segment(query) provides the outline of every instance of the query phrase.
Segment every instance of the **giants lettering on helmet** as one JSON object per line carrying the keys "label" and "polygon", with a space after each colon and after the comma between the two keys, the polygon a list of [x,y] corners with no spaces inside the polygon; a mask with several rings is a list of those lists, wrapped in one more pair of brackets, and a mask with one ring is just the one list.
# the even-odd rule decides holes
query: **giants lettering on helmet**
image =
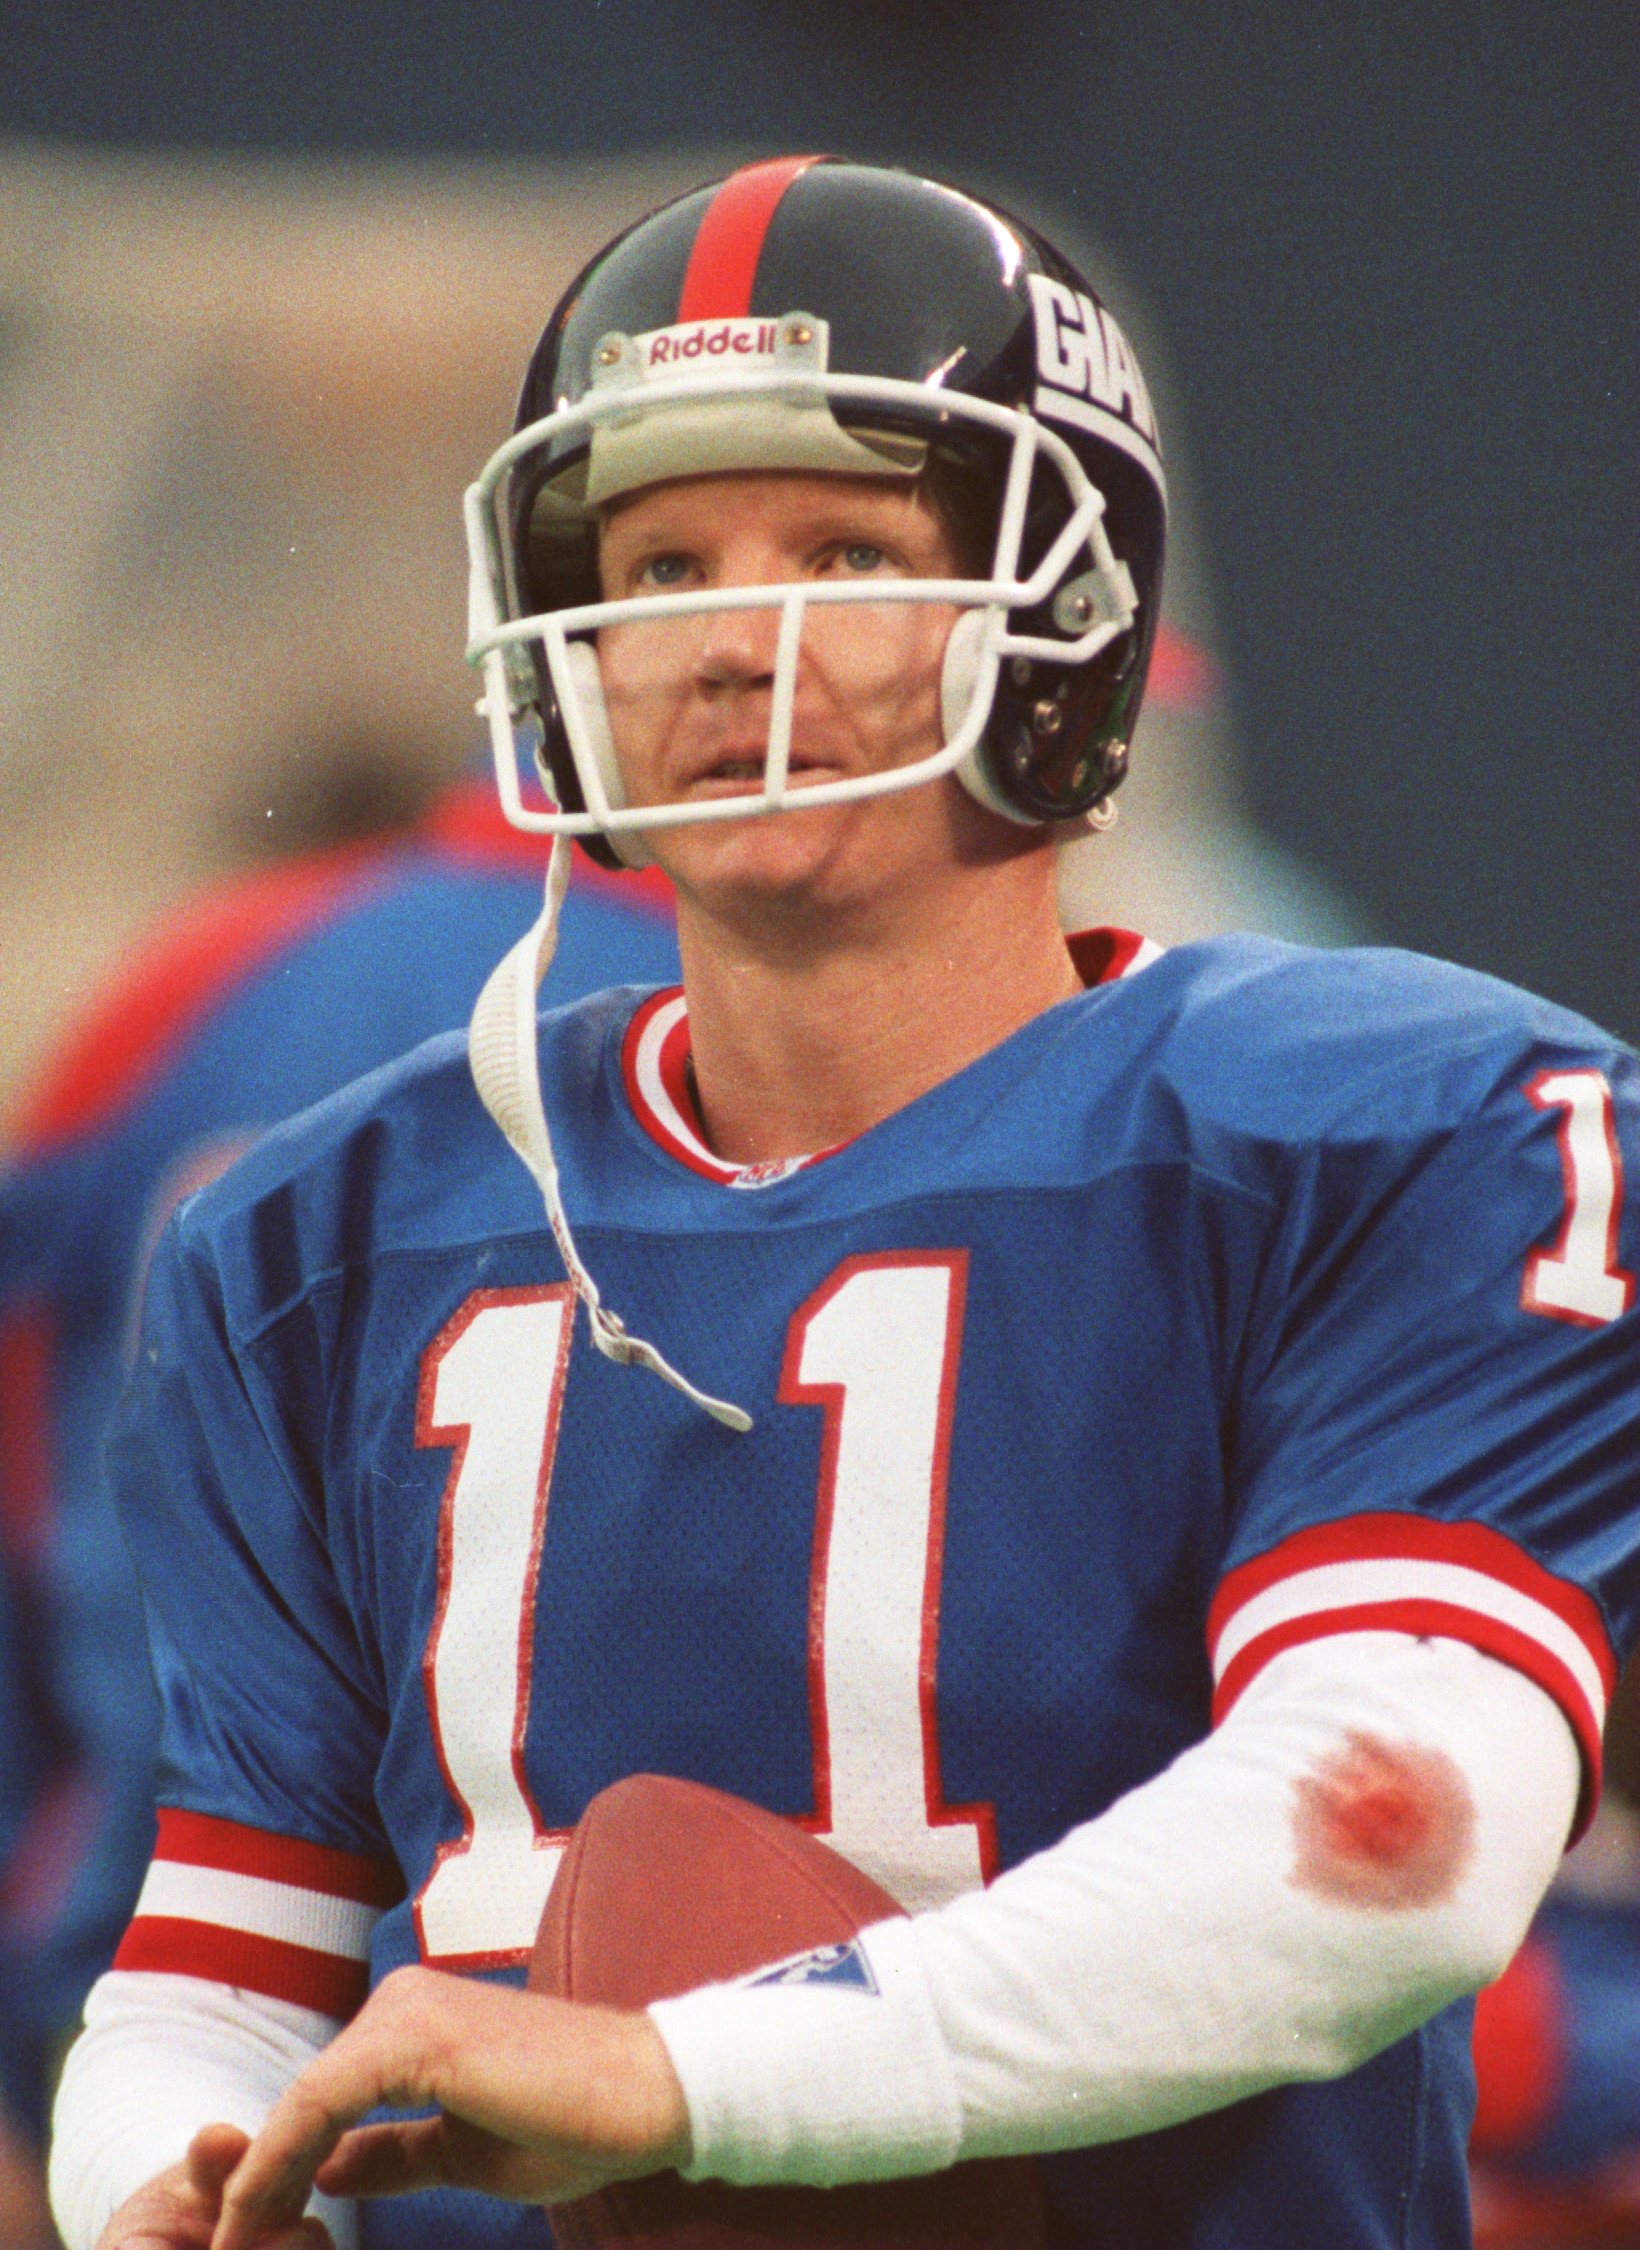
{"label": "giants lettering on helmet", "polygon": [[685,372],[694,367],[742,364],[776,357],[778,323],[769,319],[727,318],[684,322],[637,336],[634,340],[644,375],[662,376]]}
{"label": "giants lettering on helmet", "polygon": [[1134,354],[1113,316],[1084,292],[1078,292],[1042,273],[1027,275],[1034,315],[1039,379],[1056,391],[1067,392],[1127,421],[1153,448],[1158,440],[1154,411]]}

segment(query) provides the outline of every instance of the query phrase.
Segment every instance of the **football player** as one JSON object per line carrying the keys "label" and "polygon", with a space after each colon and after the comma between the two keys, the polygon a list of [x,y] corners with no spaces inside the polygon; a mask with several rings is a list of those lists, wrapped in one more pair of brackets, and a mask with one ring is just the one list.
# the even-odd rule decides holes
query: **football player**
{"label": "football player", "polygon": [[[1159,610],[1166,491],[1152,405],[1122,328],[1048,241],[998,210],[927,180],[823,159],[755,165],[640,222],[587,269],[546,328],[516,430],[468,496],[473,632],[509,814],[629,867],[652,857],[677,886],[683,987],[535,1015],[557,896],[488,984],[471,1028],[280,1130],[179,1215],[155,1268],[120,1464],[166,1715],[159,1843],[135,1918],[64,2075],[53,2178],[70,2250],[360,2239],[383,2250],[551,2241],[551,2201],[657,2167],[736,2182],[842,2183],[1037,2151],[1055,2245],[1160,2250],[1454,2244],[1467,2238],[1468,1995],[1501,1972],[1598,1788],[1601,1717],[1640,1605],[1635,1063],[1591,1024],[1480,976],[1390,952],[1315,954],[1247,938],[1158,950],[1111,929],[1064,942],[1053,906],[1054,839],[1110,817]],[[644,1769],[693,1776],[806,1823],[911,1910],[859,1939],[847,1975],[698,1990],[638,2014],[577,2007],[516,1989],[567,1832],[606,1782]],[[556,810],[520,780],[515,731],[535,729]]]}

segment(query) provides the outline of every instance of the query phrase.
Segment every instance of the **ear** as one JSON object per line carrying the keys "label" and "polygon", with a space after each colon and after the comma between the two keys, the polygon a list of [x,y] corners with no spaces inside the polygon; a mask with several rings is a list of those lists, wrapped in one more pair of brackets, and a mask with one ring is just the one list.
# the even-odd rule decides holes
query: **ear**
{"label": "ear", "polygon": [[[627,801],[613,742],[595,645],[585,640],[571,640],[565,644],[564,659],[580,722],[578,730],[564,714],[565,732],[578,764],[589,755],[611,808],[625,808]],[[636,871],[653,863],[638,831],[628,830],[607,835],[605,839],[625,867]],[[586,777],[583,771],[582,788],[586,794]],[[576,739],[578,731],[584,739],[579,746]]]}
{"label": "ear", "polygon": [[[979,674],[986,619],[984,610],[966,608],[958,618],[948,638],[941,675],[941,715],[944,738],[948,743],[967,717]],[[1040,825],[1003,796],[987,773],[984,761],[985,729],[956,768],[957,777],[973,798],[995,814],[1018,825]]]}

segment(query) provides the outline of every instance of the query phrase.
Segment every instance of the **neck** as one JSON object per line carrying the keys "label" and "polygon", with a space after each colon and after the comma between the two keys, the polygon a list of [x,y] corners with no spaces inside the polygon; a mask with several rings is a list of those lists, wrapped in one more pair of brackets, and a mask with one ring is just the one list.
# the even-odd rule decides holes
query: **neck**
{"label": "neck", "polygon": [[872,913],[803,911],[727,919],[681,897],[679,926],[697,1091],[707,1135],[716,1152],[732,1162],[761,1162],[805,1155],[855,1137],[979,1058],[1030,1020],[1081,988],[1059,930],[1051,848],[1042,848],[889,902]]}

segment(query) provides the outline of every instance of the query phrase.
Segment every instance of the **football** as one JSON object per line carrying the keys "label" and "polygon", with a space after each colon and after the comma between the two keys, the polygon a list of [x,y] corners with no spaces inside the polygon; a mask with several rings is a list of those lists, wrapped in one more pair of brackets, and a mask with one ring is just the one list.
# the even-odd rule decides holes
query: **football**
{"label": "football", "polygon": [[[709,1982],[743,1975],[814,1947],[844,1943],[866,1925],[902,1911],[888,1894],[839,1855],[791,1823],[726,1793],[675,1778],[639,1774],[611,1786],[590,1803],[561,1861],[541,1924],[528,1976],[531,1989],[586,2003],[635,2008]],[[615,2186],[552,2211],[553,2233],[566,2250],[770,2250],[1039,2250],[1045,2239],[1036,2166],[1021,2159],[970,2163],[944,2173],[898,2182],[836,2188],[741,2188],[683,2181],[673,2172]]]}

